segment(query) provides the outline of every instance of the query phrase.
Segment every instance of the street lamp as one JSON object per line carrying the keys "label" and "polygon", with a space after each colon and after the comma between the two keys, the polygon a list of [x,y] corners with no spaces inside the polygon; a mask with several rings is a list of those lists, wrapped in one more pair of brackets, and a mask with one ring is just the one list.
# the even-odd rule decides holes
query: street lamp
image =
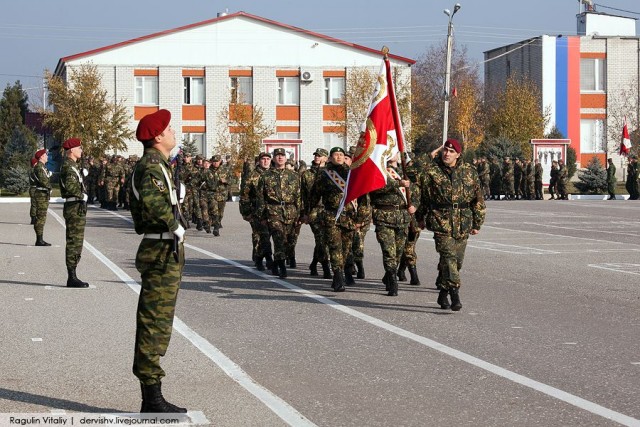
{"label": "street lamp", "polygon": [[462,6],[458,3],[456,3],[452,13],[449,9],[445,9],[444,12],[449,18],[448,26],[447,45],[446,67],[445,72],[444,104],[443,129],[443,138],[442,143],[446,142],[448,133],[448,118],[450,94],[450,81],[451,63],[452,49],[453,27],[452,21],[454,16]]}

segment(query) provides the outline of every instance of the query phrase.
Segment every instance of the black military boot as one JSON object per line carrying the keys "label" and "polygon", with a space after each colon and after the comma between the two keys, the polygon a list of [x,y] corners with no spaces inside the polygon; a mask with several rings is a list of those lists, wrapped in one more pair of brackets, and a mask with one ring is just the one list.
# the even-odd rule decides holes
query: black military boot
{"label": "black military boot", "polygon": [[345,280],[344,271],[342,270],[336,270],[333,275],[333,278],[332,287],[335,292],[344,292],[345,290]]}
{"label": "black military boot", "polygon": [[196,222],[196,228],[198,231],[202,231],[203,229],[203,224],[201,219],[197,219]]}
{"label": "black military boot", "polygon": [[329,263],[328,261],[325,261],[321,263],[323,272],[323,278],[326,279],[331,279],[332,277],[332,275]]}
{"label": "black military boot", "polygon": [[355,261],[357,268],[357,276],[355,276],[359,279],[365,279],[365,272],[362,261]]}
{"label": "black military boot", "polygon": [[279,262],[281,261],[273,261],[271,264],[271,271],[272,275],[277,276],[279,275]]}
{"label": "black military boot", "polygon": [[454,288],[449,291],[449,293],[451,297],[451,310],[454,311],[460,311],[462,307],[462,306],[459,295],[459,290],[458,288]]}
{"label": "black military boot", "polygon": [[271,254],[267,254],[265,257],[265,260],[266,268],[272,268],[272,267],[274,263],[273,259]]}
{"label": "black military boot", "polygon": [[317,267],[318,261],[316,257],[314,256],[309,266],[310,274],[312,276],[318,276],[318,271]]}
{"label": "black military boot", "polygon": [[407,281],[406,275],[405,272],[405,263],[403,262],[401,262],[398,268],[397,275],[397,280],[403,282]]}
{"label": "black military boot", "polygon": [[35,243],[35,246],[51,246],[51,244],[44,241],[42,235],[37,235],[37,239]]}
{"label": "black military boot", "polygon": [[293,269],[297,268],[297,263],[295,257],[296,256],[289,258],[289,267]]}
{"label": "black military boot", "polygon": [[383,284],[385,284],[385,290],[388,291],[390,290],[390,277],[391,273],[387,272],[385,272],[385,274],[382,279]]}
{"label": "black military boot", "polygon": [[437,302],[440,306],[441,309],[448,309],[451,307],[449,303],[448,296],[448,291],[443,289],[441,289],[438,296]]}
{"label": "black military boot", "polygon": [[187,409],[172,404],[166,401],[163,396],[161,390],[161,383],[151,385],[141,385],[142,397],[142,405],[139,413],[186,413]]}
{"label": "black military boot", "polygon": [[410,285],[418,286],[421,285],[417,272],[417,270],[416,266],[409,266],[408,268],[410,276]]}
{"label": "black military boot", "polygon": [[209,222],[204,222],[204,228],[206,232],[206,233],[210,234],[211,232],[211,227]]}
{"label": "black military boot", "polygon": [[265,269],[265,268],[262,261],[263,259],[263,257],[257,257],[255,263],[255,265],[258,271],[264,271]]}
{"label": "black military boot", "polygon": [[351,285],[355,284],[355,281],[353,277],[353,266],[346,266],[344,270],[345,281],[345,285]]}
{"label": "black military boot", "polygon": [[31,216],[31,220],[30,225],[35,225],[36,223],[36,218],[35,216]]}
{"label": "black military boot", "polygon": [[397,274],[390,273],[388,280],[389,284],[388,285],[388,296],[397,296],[398,294],[398,281],[396,275]]}
{"label": "black military boot", "polygon": [[76,269],[77,268],[73,267],[72,268],[68,268],[68,277],[66,285],[67,287],[76,288],[86,288],[90,285],[86,282],[84,282],[77,278],[76,273]]}
{"label": "black military boot", "polygon": [[279,262],[278,260],[279,270],[279,278],[287,278],[287,272],[285,262],[284,260],[280,260]]}
{"label": "black military boot", "polygon": [[218,225],[214,225],[212,232],[213,236],[217,236],[216,237],[220,236],[219,230],[219,226]]}

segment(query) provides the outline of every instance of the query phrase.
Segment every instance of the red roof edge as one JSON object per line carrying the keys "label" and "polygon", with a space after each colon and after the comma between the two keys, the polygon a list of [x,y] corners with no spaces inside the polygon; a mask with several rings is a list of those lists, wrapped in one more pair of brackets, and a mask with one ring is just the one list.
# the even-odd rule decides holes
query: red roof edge
{"label": "red roof edge", "polygon": [[[285,24],[272,20],[249,14],[242,11],[235,13],[167,30],[143,36],[114,44],[72,55],[61,58],[56,67],[54,74],[57,75],[64,63],[87,56],[114,49],[146,40],[170,34],[213,23],[238,17],[245,17],[290,30],[322,39],[334,43],[340,44],[349,47],[368,52],[382,55],[381,51],[345,41],[318,33],[310,31],[297,27]],[[417,61],[405,57],[389,54],[389,58],[408,63],[412,65]]]}

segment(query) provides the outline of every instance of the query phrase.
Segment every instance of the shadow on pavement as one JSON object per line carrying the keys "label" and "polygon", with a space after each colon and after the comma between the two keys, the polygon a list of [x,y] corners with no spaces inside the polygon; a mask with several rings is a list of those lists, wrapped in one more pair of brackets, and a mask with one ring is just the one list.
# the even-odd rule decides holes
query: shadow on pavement
{"label": "shadow on pavement", "polygon": [[25,392],[0,388],[0,399],[39,405],[51,408],[78,412],[97,413],[123,413],[123,411],[111,408],[98,407],[67,400]]}

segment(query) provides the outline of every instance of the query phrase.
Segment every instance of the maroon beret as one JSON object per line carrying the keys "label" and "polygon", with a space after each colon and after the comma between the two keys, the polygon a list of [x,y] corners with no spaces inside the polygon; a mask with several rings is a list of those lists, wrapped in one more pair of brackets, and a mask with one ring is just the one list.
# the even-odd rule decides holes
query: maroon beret
{"label": "maroon beret", "polygon": [[164,132],[164,131],[168,126],[171,119],[171,114],[167,109],[162,109],[143,117],[138,124],[136,132],[136,137],[141,143],[152,139]]}
{"label": "maroon beret", "polygon": [[453,149],[457,152],[455,153],[461,153],[462,149],[461,144],[455,139],[448,139],[444,144],[445,147]]}
{"label": "maroon beret", "polygon": [[36,152],[34,156],[35,159],[38,160],[46,153],[46,149],[42,149],[37,151]]}
{"label": "maroon beret", "polygon": [[77,138],[70,138],[65,141],[64,140],[63,147],[66,151],[75,147],[81,146],[81,140]]}
{"label": "maroon beret", "polygon": [[31,163],[32,168],[34,166],[38,163],[38,161],[34,156],[33,159],[32,157],[30,161]]}

